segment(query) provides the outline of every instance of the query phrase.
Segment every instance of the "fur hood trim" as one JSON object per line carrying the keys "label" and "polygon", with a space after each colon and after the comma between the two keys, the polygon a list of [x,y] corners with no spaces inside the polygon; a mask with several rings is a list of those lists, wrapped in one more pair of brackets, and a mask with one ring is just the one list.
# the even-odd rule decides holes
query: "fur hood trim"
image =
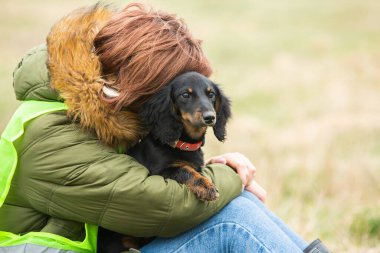
{"label": "fur hood trim", "polygon": [[111,146],[118,146],[122,145],[128,148],[137,142],[145,132],[143,127],[135,112],[128,111],[116,111],[108,104],[101,99],[102,89],[106,82],[102,77],[101,70],[101,65],[97,56],[93,51],[93,40],[97,33],[106,22],[111,18],[114,13],[109,7],[98,5],[91,8],[83,8],[75,11],[62,19],[53,26],[47,38],[48,58],[48,64],[51,86],[58,91],[68,108],[68,116],[74,120],[79,122],[83,129],[95,131],[99,139],[104,143]]}

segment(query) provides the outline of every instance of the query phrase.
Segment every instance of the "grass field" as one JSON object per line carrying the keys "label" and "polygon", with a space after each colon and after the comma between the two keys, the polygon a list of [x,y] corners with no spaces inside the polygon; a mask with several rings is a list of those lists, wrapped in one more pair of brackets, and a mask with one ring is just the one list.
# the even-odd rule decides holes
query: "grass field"
{"label": "grass field", "polygon": [[[234,117],[229,126],[228,139],[224,144],[217,143],[210,134],[206,150],[208,156],[223,152],[236,151],[243,153],[253,160],[258,170],[258,180],[268,191],[268,206],[278,214],[308,241],[320,237],[334,252],[363,253],[380,253],[380,2],[376,0],[267,1],[247,0],[172,1],[166,0],[146,1],[158,8],[177,13],[186,20],[193,33],[204,40],[204,47],[212,62],[215,70],[212,79],[221,84],[233,102]],[[14,0],[3,2],[0,11],[0,94],[0,130],[4,127],[17,105],[12,91],[12,71],[18,61],[28,49],[44,41],[51,25],[61,17],[74,8],[95,2],[67,0],[41,1]],[[121,6],[128,2],[117,2]]]}

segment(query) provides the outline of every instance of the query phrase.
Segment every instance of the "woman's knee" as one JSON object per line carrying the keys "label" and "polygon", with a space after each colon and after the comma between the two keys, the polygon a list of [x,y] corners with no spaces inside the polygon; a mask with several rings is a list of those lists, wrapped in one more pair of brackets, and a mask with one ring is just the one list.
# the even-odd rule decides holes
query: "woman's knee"
{"label": "woman's knee", "polygon": [[260,212],[259,208],[250,200],[242,196],[239,196],[233,200],[222,209],[222,210],[209,220],[211,222],[215,222],[219,223],[223,222],[230,223],[244,224],[247,219],[249,219],[251,215],[255,215],[258,212]]}
{"label": "woman's knee", "polygon": [[[252,252],[278,252],[279,249],[281,252],[302,252],[298,246],[291,241],[289,237],[270,217],[264,207],[251,198],[255,196],[248,196],[241,195],[232,201],[220,212],[217,215],[210,219],[211,222],[223,224],[225,230],[225,234],[228,238],[228,242],[224,243],[234,247],[248,248]],[[241,245],[242,241],[247,245]],[[282,251],[283,249],[287,249],[289,251]],[[252,251],[253,248],[257,251]]]}
{"label": "woman's knee", "polygon": [[211,253],[228,252],[252,252],[267,253],[271,252],[266,246],[244,227],[239,224],[232,222],[221,222],[219,223],[214,223],[211,227],[206,227],[189,237],[178,248],[168,252],[184,253],[193,252],[207,252]]}
{"label": "woman's knee", "polygon": [[253,233],[249,229],[238,223],[226,222],[219,224],[220,234],[220,244],[223,248],[223,252],[262,252],[264,253],[271,252],[267,245],[262,241]]}

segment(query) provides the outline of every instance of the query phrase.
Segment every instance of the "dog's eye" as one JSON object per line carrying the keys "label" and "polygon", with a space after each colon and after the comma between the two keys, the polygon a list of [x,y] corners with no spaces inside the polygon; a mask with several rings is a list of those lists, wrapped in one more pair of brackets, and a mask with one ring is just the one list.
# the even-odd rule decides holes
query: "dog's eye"
{"label": "dog's eye", "polygon": [[208,95],[209,98],[214,98],[215,97],[215,93],[214,92],[210,92]]}
{"label": "dog's eye", "polygon": [[180,95],[184,98],[190,98],[190,94],[187,92],[184,93]]}

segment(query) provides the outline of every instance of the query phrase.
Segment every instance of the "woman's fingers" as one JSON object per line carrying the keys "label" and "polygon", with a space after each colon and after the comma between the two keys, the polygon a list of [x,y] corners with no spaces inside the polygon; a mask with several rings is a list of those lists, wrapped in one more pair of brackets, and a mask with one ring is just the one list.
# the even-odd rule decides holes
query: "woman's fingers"
{"label": "woman's fingers", "polygon": [[227,160],[227,165],[228,165],[234,169],[239,175],[241,179],[244,186],[247,185],[249,178],[249,173],[248,168],[244,160],[240,156],[236,154],[232,154],[231,157],[231,159]]}
{"label": "woman's fingers", "polygon": [[225,158],[222,156],[215,156],[217,157],[213,157],[209,159],[206,163],[206,164],[210,164],[217,163],[225,164],[227,163],[226,158]]}
{"label": "woman's fingers", "polygon": [[241,179],[244,186],[246,186],[250,180],[252,180],[256,172],[256,169],[254,165],[243,155],[239,153],[227,153],[219,156],[213,157],[206,163],[220,163],[225,164],[229,166],[235,170],[239,175]]}
{"label": "woman's fingers", "polygon": [[255,195],[263,202],[265,202],[267,197],[267,193],[265,189],[261,186],[254,180],[251,180],[249,184],[244,188],[249,191]]}
{"label": "woman's fingers", "polygon": [[243,162],[244,160],[246,173],[247,180],[247,184],[253,179],[256,173],[256,169],[255,167],[249,159],[245,156],[239,153],[237,153],[237,157],[238,155]]}

